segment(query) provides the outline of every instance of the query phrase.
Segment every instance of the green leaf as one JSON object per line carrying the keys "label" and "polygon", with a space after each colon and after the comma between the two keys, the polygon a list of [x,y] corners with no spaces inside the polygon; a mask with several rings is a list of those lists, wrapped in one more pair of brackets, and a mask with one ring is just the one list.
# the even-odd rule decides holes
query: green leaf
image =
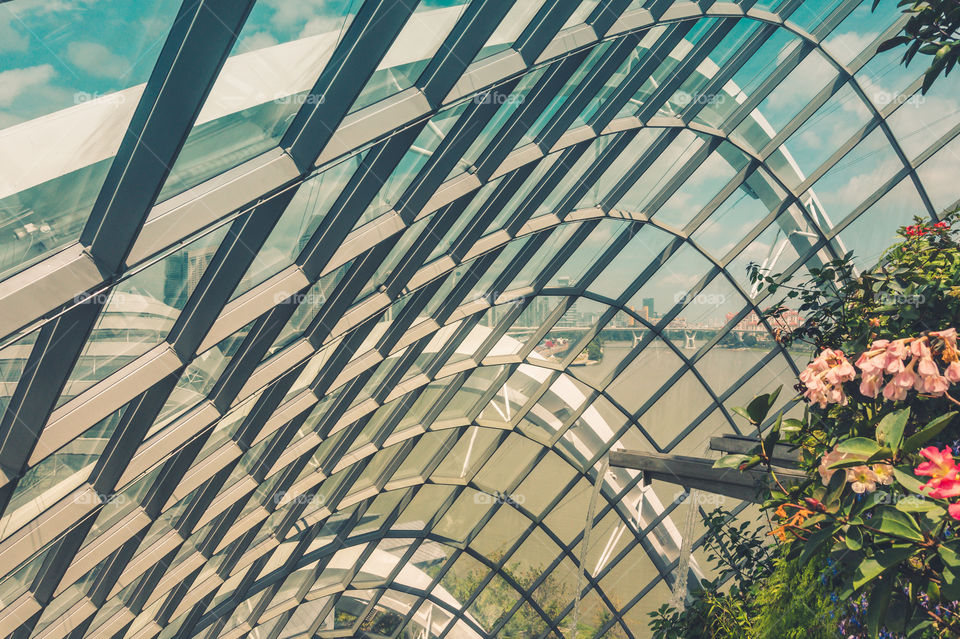
{"label": "green leaf", "polygon": [[730,455],[725,455],[720,458],[713,464],[713,468],[737,468],[751,457],[747,455],[741,454],[728,454]]}
{"label": "green leaf", "polygon": [[922,490],[923,483],[914,476],[911,468],[903,466],[894,468],[894,474],[895,478],[899,484],[908,490],[917,494],[926,496]]}
{"label": "green leaf", "polygon": [[863,541],[862,531],[857,526],[850,526],[847,531],[845,539],[846,546],[851,550],[861,550]]}
{"label": "green leaf", "polygon": [[887,570],[912,556],[914,549],[910,547],[895,547],[877,554],[876,557],[866,559],[859,564],[853,582],[854,590],[858,590]]}
{"label": "green leaf", "polygon": [[776,401],[782,386],[774,390],[773,392],[757,396],[747,406],[746,411],[748,419],[753,423],[758,424],[764,421],[770,409]]}
{"label": "green leaf", "polygon": [[745,408],[741,407],[732,407],[731,410],[737,414],[743,417],[749,421],[752,421],[750,415]]}
{"label": "green leaf", "polygon": [[942,544],[938,549],[938,553],[945,564],[952,568],[960,568],[960,554],[953,548]]}
{"label": "green leaf", "polygon": [[887,534],[914,541],[923,541],[924,537],[918,525],[911,515],[888,506],[884,506],[877,509],[876,514],[871,521],[872,526]]}
{"label": "green leaf", "polygon": [[791,418],[783,420],[781,427],[781,432],[797,432],[801,430],[804,424],[798,419]]}
{"label": "green leaf", "polygon": [[896,504],[896,509],[905,513],[933,513],[939,516],[946,515],[946,511],[940,506],[930,499],[926,499],[910,495],[899,500]]}
{"label": "green leaf", "polygon": [[879,461],[892,460],[894,455],[894,451],[890,448],[885,446],[880,448],[877,452],[870,456],[866,461],[868,463],[874,463]]}
{"label": "green leaf", "polygon": [[902,444],[901,448],[906,452],[914,452],[920,449],[926,443],[941,432],[957,414],[955,410],[933,419],[924,429],[905,439]]}
{"label": "green leaf", "polygon": [[862,457],[864,461],[874,454],[878,452],[881,448],[874,440],[862,437],[856,437],[844,441],[839,444],[836,449],[837,451]]}
{"label": "green leaf", "polygon": [[882,445],[890,448],[894,453],[899,450],[902,441],[904,430],[910,415],[910,408],[905,408],[886,415],[880,422],[877,428],[877,441]]}
{"label": "green leaf", "polygon": [[943,569],[943,580],[941,588],[942,595],[949,600],[956,600],[960,599],[960,569],[953,568],[948,566]]}
{"label": "green leaf", "polygon": [[832,539],[832,529],[825,528],[811,535],[803,545],[803,551],[800,556],[799,561],[799,565],[806,565],[809,559],[819,551],[821,547]]}
{"label": "green leaf", "polygon": [[889,578],[882,579],[875,584],[871,592],[867,608],[867,624],[868,634],[872,637],[877,637],[882,623],[886,615],[893,590],[894,580]]}
{"label": "green leaf", "polygon": [[769,433],[764,440],[764,449],[767,455],[772,455],[774,448],[780,439],[780,432],[783,416],[782,411],[777,417],[777,418]]}

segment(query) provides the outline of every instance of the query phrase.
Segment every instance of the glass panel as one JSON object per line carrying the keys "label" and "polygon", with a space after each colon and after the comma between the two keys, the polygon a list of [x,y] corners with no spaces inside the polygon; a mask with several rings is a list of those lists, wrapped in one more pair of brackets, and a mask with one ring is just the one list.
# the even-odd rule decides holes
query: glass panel
{"label": "glass panel", "polygon": [[274,2],[259,2],[255,4],[188,137],[161,192],[159,200],[163,201],[201,182],[238,165],[274,147],[299,109],[310,101],[309,93],[348,28],[361,4],[353,0],[331,0],[290,5]]}
{"label": "glass panel", "polygon": [[855,74],[855,78],[862,88],[867,96],[878,109],[883,109],[892,103],[902,101],[906,98],[901,93],[924,72],[922,64],[912,64],[908,67],[900,63],[903,53],[902,47],[895,47],[877,55],[867,64]]}
{"label": "glass panel", "polygon": [[28,470],[19,480],[0,520],[0,538],[5,538],[84,483],[88,478],[126,409],[125,405]]}
{"label": "glass panel", "polygon": [[246,326],[196,357],[185,370],[177,385],[168,398],[157,419],[146,435],[146,438],[157,432],[187,410],[201,402],[213,388],[230,361],[240,347],[255,322],[251,322]]}
{"label": "glass panel", "polygon": [[391,210],[446,136],[450,133],[453,126],[467,106],[465,102],[441,111],[431,118],[387,179],[383,183],[376,196],[354,226],[359,227]]}
{"label": "glass panel", "polygon": [[956,173],[951,167],[955,167],[960,156],[960,136],[958,136],[925,162],[917,169],[917,173],[926,190],[935,210],[939,213],[958,201],[956,185]]}
{"label": "glass panel", "polygon": [[5,149],[0,161],[0,276],[4,278],[78,239],[129,124],[168,31],[182,2],[178,0],[146,0],[134,3],[52,3],[33,0],[21,0],[0,4],[0,39],[4,55],[0,60],[0,145]]}
{"label": "glass panel", "polygon": [[439,9],[428,1],[420,2],[382,59],[378,68],[351,107],[351,113],[413,85],[428,64],[469,4],[469,0],[443,0]]}
{"label": "glass panel", "polygon": [[916,93],[908,98],[887,120],[896,138],[907,157],[913,159],[952,130],[960,121],[960,101],[956,100],[956,88],[947,83],[935,82],[926,95]]}
{"label": "glass panel", "polygon": [[545,66],[527,73],[518,83],[514,90],[508,94],[495,89],[482,98],[474,98],[481,103],[495,102],[501,105],[447,177],[450,179],[466,171],[474,171],[476,162],[488,145],[492,143],[508,120],[521,106],[529,93],[537,84],[548,68]]}
{"label": "glass panel", "polygon": [[302,184],[261,248],[231,298],[235,298],[293,263],[300,254],[361,163],[365,153],[360,153],[309,179]]}
{"label": "glass panel", "polygon": [[690,131],[684,130],[678,135],[617,203],[614,208],[620,209],[635,213],[643,213],[652,214],[656,211],[646,211],[645,207],[659,192],[667,183],[673,175],[683,167],[704,143],[703,139]]}
{"label": "glass panel", "polygon": [[864,0],[837,26],[823,42],[823,48],[840,63],[846,65],[853,61],[858,55],[890,25],[890,15],[884,11],[873,11],[871,0]]}
{"label": "glass panel", "polygon": [[603,219],[579,245],[575,252],[569,257],[557,271],[552,283],[561,288],[578,287],[589,269],[595,268],[597,262],[624,233],[630,233],[632,229],[640,227],[632,225],[628,222],[617,220]]}
{"label": "glass panel", "polygon": [[611,163],[602,175],[576,205],[575,209],[586,208],[599,205],[608,197],[610,193],[644,155],[650,146],[659,136],[662,131],[652,128],[645,128],[638,131],[635,137]]}
{"label": "glass panel", "polygon": [[731,134],[731,140],[757,152],[761,151],[775,135],[799,113],[828,83],[836,78],[837,73],[822,55],[814,51],[801,61],[799,65],[785,78]]}
{"label": "glass panel", "polygon": [[[671,76],[677,67],[693,49],[693,45],[716,24],[717,19],[711,18],[698,21],[682,40],[674,47],[653,71],[633,96],[621,109],[617,117],[626,117],[636,114],[647,101]],[[640,42],[642,47],[647,38]],[[652,46],[652,40],[648,46]]]}
{"label": "glass panel", "polygon": [[627,312],[620,311],[613,318],[599,333],[598,338],[592,341],[596,346],[588,345],[570,364],[570,372],[578,378],[595,387],[600,387],[605,379],[611,374],[632,349],[635,339],[644,333],[643,325]]}
{"label": "glass panel", "polygon": [[739,242],[751,232],[763,218],[780,205],[784,196],[783,192],[761,168],[747,177],[744,184],[728,197],[691,236],[694,243],[716,259],[720,260]]}
{"label": "glass panel", "polygon": [[545,0],[517,0],[513,5],[494,32],[488,39],[474,60],[476,62],[508,48],[512,45],[533,19]]}
{"label": "glass panel", "polygon": [[700,212],[730,181],[741,170],[747,166],[749,160],[742,152],[725,141],[717,150],[710,154],[654,214],[654,218],[657,222],[681,229]]}
{"label": "glass panel", "polygon": [[683,361],[660,339],[654,339],[639,354],[613,382],[608,389],[608,395],[630,413],[634,413],[657,391],[661,388],[680,367]]}
{"label": "glass panel", "polygon": [[822,212],[829,227],[839,221],[903,167],[882,131],[878,128],[842,158],[801,197],[805,205],[816,213]]}
{"label": "glass panel", "polygon": [[265,355],[266,359],[278,352],[302,335],[319,312],[353,264],[353,260],[322,276],[316,283],[304,292],[290,298],[289,303],[294,303],[298,305],[291,317]]}
{"label": "glass panel", "polygon": [[[741,50],[759,29],[760,23],[753,20],[746,19],[738,21],[736,25],[710,53],[708,58],[702,62],[698,66],[681,85],[674,95],[659,109],[658,114],[669,117],[678,116],[688,109],[702,114],[701,119],[720,123],[736,105],[722,87],[716,95],[703,93],[707,86],[734,54]],[[703,114],[704,110],[710,114]]]}
{"label": "glass panel", "polygon": [[162,342],[167,336],[214,255],[227,232],[227,225],[195,241],[177,252],[150,266],[112,289],[88,340],[57,403],[59,406],[113,373]]}
{"label": "glass panel", "polygon": [[35,331],[0,349],[0,414],[4,414],[15,391],[38,336],[39,332]]}
{"label": "glass panel", "polygon": [[922,215],[924,206],[910,177],[906,177],[871,207],[864,212],[849,226],[840,233],[841,242],[837,247],[838,255],[853,250],[855,257],[855,263],[859,269],[867,269],[873,267],[882,253],[899,239],[896,232],[899,227],[912,224],[913,215]]}
{"label": "glass panel", "polygon": [[517,144],[515,148],[519,148],[534,141],[547,124],[559,113],[569,97],[575,93],[577,88],[604,56],[612,41],[606,41],[594,47],[563,87],[554,97],[534,123]]}

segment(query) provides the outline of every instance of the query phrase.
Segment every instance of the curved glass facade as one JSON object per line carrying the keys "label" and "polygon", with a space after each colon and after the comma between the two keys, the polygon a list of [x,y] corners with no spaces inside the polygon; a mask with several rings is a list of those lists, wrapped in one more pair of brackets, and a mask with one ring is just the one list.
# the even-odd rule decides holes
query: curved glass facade
{"label": "curved glass facade", "polygon": [[[904,22],[893,7],[854,0],[706,2],[615,0],[332,0],[154,0],[108,10],[16,0],[0,5],[0,100],[0,430],[0,634],[18,637],[305,638],[648,637],[647,613],[670,599],[687,511],[714,507],[679,499],[676,487],[643,484],[637,471],[600,468],[608,450],[622,449],[706,456],[710,436],[749,433],[729,409],[782,384],[791,388],[807,354],[785,350],[772,337],[785,327],[759,319],[756,312],[784,295],[750,283],[747,264],[786,277],[853,251],[863,266],[873,263],[903,223],[953,206],[960,127],[957,78],[941,79],[925,97],[919,94],[921,66],[901,67],[899,51],[875,52]],[[695,545],[689,578],[708,576],[708,563]],[[796,410],[785,391],[776,409]]]}

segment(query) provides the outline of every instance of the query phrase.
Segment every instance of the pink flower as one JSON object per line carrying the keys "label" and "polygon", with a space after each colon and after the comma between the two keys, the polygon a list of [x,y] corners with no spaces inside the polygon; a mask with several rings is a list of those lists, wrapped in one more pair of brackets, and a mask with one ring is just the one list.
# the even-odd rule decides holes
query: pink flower
{"label": "pink flower", "polygon": [[878,483],[885,485],[891,485],[894,480],[894,470],[892,464],[882,463],[872,465],[871,469],[876,476]]}
{"label": "pink flower", "polygon": [[882,372],[885,367],[886,356],[885,351],[874,342],[869,351],[862,353],[856,362],[856,366],[861,369],[864,373],[873,373]]}
{"label": "pink flower", "polygon": [[929,481],[921,487],[922,490],[929,489],[928,495],[933,498],[938,499],[960,496],[960,481],[953,479],[935,479]]}
{"label": "pink flower", "polygon": [[957,503],[948,505],[948,512],[950,516],[956,520],[960,520],[960,504]]}
{"label": "pink flower", "polygon": [[924,378],[923,392],[936,397],[944,394],[949,388],[949,382],[946,377],[938,375],[931,375]]}
{"label": "pink flower", "polygon": [[896,340],[886,345],[886,350],[888,354],[899,359],[905,359],[909,353],[909,349],[906,344],[904,339]]}
{"label": "pink flower", "polygon": [[884,366],[884,371],[889,374],[896,374],[904,370],[905,367],[902,358],[887,352],[885,357]]}
{"label": "pink flower", "polygon": [[948,366],[945,371],[944,375],[950,383],[955,383],[960,382],[960,361],[952,361]]}
{"label": "pink flower", "polygon": [[929,446],[919,451],[921,455],[929,461],[923,462],[916,467],[915,474],[922,476],[927,476],[937,479],[956,479],[958,475],[958,469],[950,448],[946,447],[941,451],[934,446]]}
{"label": "pink flower", "polygon": [[939,331],[930,332],[929,335],[935,337],[939,337],[952,347],[955,349],[957,342],[957,333],[955,328],[949,328]]}
{"label": "pink flower", "polygon": [[864,373],[861,380],[860,392],[867,397],[876,398],[880,391],[883,379],[881,374],[870,374]]}
{"label": "pink flower", "polygon": [[833,474],[839,469],[832,469],[828,467],[837,462],[845,460],[850,458],[850,454],[839,452],[835,449],[824,455],[818,468],[821,479],[824,486],[828,486]]}
{"label": "pink flower", "polygon": [[907,395],[907,389],[892,383],[888,383],[884,388],[883,393],[884,399],[891,401],[902,401],[906,399]]}
{"label": "pink flower", "polygon": [[894,376],[889,383],[906,389],[913,387],[915,383],[915,376],[911,369],[912,367],[905,369]]}
{"label": "pink flower", "polygon": [[846,404],[848,400],[842,388],[841,383],[855,379],[856,371],[840,350],[825,349],[800,373],[800,379],[807,389],[804,393],[804,397],[824,408],[831,403]]}
{"label": "pink flower", "polygon": [[851,483],[851,487],[855,493],[873,492],[876,490],[877,476],[871,469],[864,465],[847,468],[847,481]]}
{"label": "pink flower", "polygon": [[929,355],[929,349],[928,351],[928,355],[924,357],[919,358],[919,363],[917,367],[918,373],[923,376],[939,375],[939,370],[933,359]]}

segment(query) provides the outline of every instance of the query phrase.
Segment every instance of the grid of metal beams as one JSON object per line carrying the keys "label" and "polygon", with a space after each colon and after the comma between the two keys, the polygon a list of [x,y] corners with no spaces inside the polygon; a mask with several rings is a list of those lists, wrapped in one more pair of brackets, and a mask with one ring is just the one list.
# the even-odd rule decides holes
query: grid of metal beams
{"label": "grid of metal beams", "polygon": [[[956,206],[945,168],[957,157],[960,123],[954,77],[921,98],[919,68],[905,70],[875,47],[902,24],[894,10],[852,0],[757,2],[462,0],[360,0],[302,5],[325,26],[318,34],[254,39],[278,4],[267,0],[184,0],[173,16],[134,109],[108,116],[126,131],[107,160],[68,167],[94,190],[80,227],[73,209],[42,208],[56,180],[0,200],[5,245],[0,286],[0,407],[0,633],[18,637],[400,637],[644,637],[647,612],[667,597],[679,551],[678,501],[638,484],[636,473],[615,469],[598,478],[599,460],[613,447],[703,455],[710,435],[740,431],[727,408],[795,376],[798,356],[778,346],[754,313],[776,294],[752,288],[743,271],[750,260],[785,276],[853,250],[865,264],[874,259],[901,222]],[[577,579],[587,502],[595,482],[603,482],[582,583]],[[49,118],[40,117],[0,134],[50,137]],[[53,228],[44,250],[16,246],[39,222]],[[121,102],[111,93],[62,113],[67,119]],[[584,365],[600,339],[607,344],[600,364]],[[572,628],[577,587],[582,594],[579,628]],[[0,7],[25,23],[15,0]]]}

